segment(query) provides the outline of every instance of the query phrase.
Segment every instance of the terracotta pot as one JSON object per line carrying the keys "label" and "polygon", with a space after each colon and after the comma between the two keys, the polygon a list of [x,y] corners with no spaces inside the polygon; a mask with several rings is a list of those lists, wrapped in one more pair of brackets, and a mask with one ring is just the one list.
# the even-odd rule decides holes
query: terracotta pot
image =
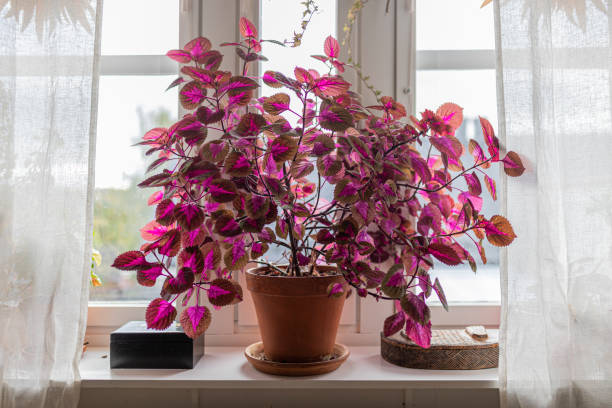
{"label": "terracotta pot", "polygon": [[[326,295],[328,286],[333,283],[341,283],[348,294],[348,285],[341,275],[323,276],[294,277],[261,275],[255,272],[267,268],[250,269],[246,274],[246,282],[254,302],[265,354],[268,359],[277,362],[297,363],[319,361],[333,352],[341,315],[346,296],[335,297]],[[319,267],[319,271],[335,271],[334,267]]]}

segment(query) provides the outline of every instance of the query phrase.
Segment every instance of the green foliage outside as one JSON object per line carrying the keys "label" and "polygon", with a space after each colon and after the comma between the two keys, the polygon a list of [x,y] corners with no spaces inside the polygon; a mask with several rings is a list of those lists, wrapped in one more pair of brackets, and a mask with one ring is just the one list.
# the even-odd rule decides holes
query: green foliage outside
{"label": "green foliage outside", "polygon": [[[110,266],[117,255],[121,253],[141,246],[143,242],[138,231],[154,217],[154,207],[147,206],[147,201],[154,189],[141,189],[136,186],[143,178],[146,167],[145,163],[151,160],[144,160],[144,148],[135,146],[130,148],[137,149],[141,152],[143,159],[143,166],[142,171],[126,176],[129,183],[128,188],[107,188],[95,190],[94,217],[94,247],[100,252],[102,259],[101,265],[96,267],[96,272],[103,284],[97,287],[92,287],[90,293],[90,300],[143,300],[148,299],[160,289],[149,288],[138,285],[134,273],[116,270]],[[169,111],[163,108],[145,113],[141,109],[137,112],[140,124],[140,134],[132,136],[131,143],[136,143],[147,130],[154,127],[167,127],[174,121]],[[121,163],[114,163],[109,165],[121,165]]]}

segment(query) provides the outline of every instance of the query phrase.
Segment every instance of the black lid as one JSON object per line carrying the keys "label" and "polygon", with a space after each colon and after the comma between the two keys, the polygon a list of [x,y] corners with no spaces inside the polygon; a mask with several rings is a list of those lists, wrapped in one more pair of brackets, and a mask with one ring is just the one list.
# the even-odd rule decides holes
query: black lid
{"label": "black lid", "polygon": [[183,331],[181,326],[176,323],[171,324],[166,330],[158,330],[148,329],[145,321],[130,321],[111,333],[111,341],[138,342],[178,341],[183,342],[192,341]]}

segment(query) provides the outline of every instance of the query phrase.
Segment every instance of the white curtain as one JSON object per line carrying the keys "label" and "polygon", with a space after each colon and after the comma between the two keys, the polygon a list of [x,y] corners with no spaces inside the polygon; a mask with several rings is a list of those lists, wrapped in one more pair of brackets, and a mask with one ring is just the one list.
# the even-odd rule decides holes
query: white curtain
{"label": "white curtain", "polygon": [[608,0],[495,0],[498,58],[498,87],[500,127],[507,147],[522,154],[528,170],[522,178],[506,180],[506,211],[519,237],[507,252],[507,268],[502,279],[502,343],[500,357],[500,386],[502,407],[611,407],[612,403],[612,117],[611,109],[612,69],[612,22]]}
{"label": "white curtain", "polygon": [[0,404],[2,408],[23,407],[76,407],[79,396],[79,365],[86,321],[92,236],[93,156],[95,141],[95,122],[101,0],[0,0]]}

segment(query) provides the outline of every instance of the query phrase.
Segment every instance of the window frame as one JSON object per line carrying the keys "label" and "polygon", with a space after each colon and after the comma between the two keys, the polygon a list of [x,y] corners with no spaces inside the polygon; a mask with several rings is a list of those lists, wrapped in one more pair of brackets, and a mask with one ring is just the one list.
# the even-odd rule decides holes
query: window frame
{"label": "window frame", "polygon": [[[417,69],[495,69],[494,50],[416,51],[415,14],[414,0],[404,1],[395,0],[391,2],[390,16],[385,14],[384,7],[365,7],[355,23],[351,37],[354,59],[360,63],[364,72],[383,83],[376,83],[377,88],[404,104],[409,112],[414,112],[415,101],[413,89]],[[239,36],[238,22],[239,16],[245,16],[258,25],[260,18],[259,1],[241,0],[234,2],[219,2],[212,0],[181,0],[179,6],[179,43],[183,44],[199,35],[207,36],[215,43]],[[147,306],[146,301],[121,301],[111,302],[89,301],[86,339],[93,345],[108,345],[110,332],[130,320],[142,320]],[[338,340],[350,345],[378,345],[383,319],[393,312],[393,304],[389,302],[378,302],[371,297],[361,298],[354,296],[357,300],[355,304],[355,323],[341,326]],[[476,324],[498,328],[500,320],[500,305],[489,303],[453,303],[447,313],[439,303],[431,306],[432,318],[436,328],[458,327]],[[163,55],[103,55],[101,59],[100,75],[173,75],[178,73],[178,65]],[[240,324],[239,313],[240,305],[217,310],[207,334],[207,345],[246,345],[258,339],[257,326]],[[352,4],[353,0],[337,0],[337,28],[343,27],[345,18]],[[354,73],[347,71],[345,75],[363,95],[366,103],[373,102]],[[380,64],[380,51],[391,58],[394,64]],[[237,68],[239,62],[235,55],[232,60],[223,62]],[[232,16],[234,24],[228,24]],[[363,19],[369,24],[360,24]]]}

